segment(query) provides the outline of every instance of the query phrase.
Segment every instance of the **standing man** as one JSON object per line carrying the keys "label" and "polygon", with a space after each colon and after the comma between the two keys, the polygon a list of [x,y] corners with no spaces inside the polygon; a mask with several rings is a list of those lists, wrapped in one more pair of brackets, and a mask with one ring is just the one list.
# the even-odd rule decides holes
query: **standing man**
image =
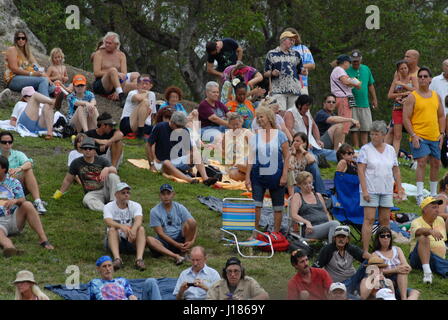
{"label": "standing man", "polygon": [[113,263],[114,271],[123,267],[123,262],[120,256],[120,252],[128,253],[136,253],[135,268],[140,271],[144,271],[146,269],[143,257],[146,241],[145,230],[142,224],[143,221],[142,208],[140,204],[130,200],[130,193],[131,187],[123,181],[116,185],[115,199],[104,206],[103,213],[104,222],[107,226],[107,233],[105,241],[106,248],[112,252],[114,258]]}
{"label": "standing man", "polygon": [[[430,90],[435,90],[441,99],[442,104],[444,108],[445,116],[447,116],[448,114],[448,63],[448,59],[447,59],[443,61],[442,65],[443,73],[433,78],[429,87]],[[447,124],[448,122],[448,117],[447,120]],[[447,129],[447,125],[445,128]]]}
{"label": "standing man", "polygon": [[[233,39],[229,38],[225,38],[217,41],[208,42],[206,45],[207,59],[207,71],[208,73],[217,77],[217,79],[222,79],[223,72],[227,66],[234,65],[239,61],[242,61],[243,55],[243,50],[239,44]],[[218,64],[216,69],[214,69],[214,63],[216,60]]]}
{"label": "standing man", "polygon": [[[369,92],[372,100],[371,105],[373,109],[377,108],[378,104],[374,83],[375,83],[372,73],[369,67],[361,63],[362,61],[362,56],[360,50],[352,50],[351,57],[352,64],[346,71],[350,78],[357,78],[361,83],[361,88],[352,88],[352,92],[355,98],[356,106],[352,108],[352,117],[360,122],[360,128],[356,127],[351,129],[355,149],[359,149],[359,147],[368,143],[368,135],[372,123],[372,119],[369,100]],[[359,139],[361,136],[361,146]]]}
{"label": "standing man", "polygon": [[416,176],[417,192],[417,203],[419,206],[423,198],[424,180],[426,165],[429,159],[430,169],[430,188],[431,196],[437,196],[437,187],[438,175],[441,163],[441,148],[445,132],[445,128],[446,122],[441,100],[436,91],[429,90],[429,86],[432,78],[430,70],[423,66],[417,73],[419,88],[409,94],[404,103],[403,116],[403,123],[407,131],[411,137],[411,151],[414,158],[417,162]]}
{"label": "standing man", "polygon": [[310,267],[307,254],[303,249],[299,249],[292,252],[290,259],[292,265],[297,272],[288,282],[288,300],[328,300],[328,292],[332,283],[332,279],[326,270],[318,268]]}
{"label": "standing man", "polygon": [[93,138],[97,147],[97,155],[106,159],[107,159],[117,170],[123,159],[123,133],[119,130],[115,129],[116,122],[112,118],[110,114],[104,111],[97,119],[97,129],[91,130],[86,132],[86,136]]}
{"label": "standing man", "polygon": [[185,270],[180,274],[173,293],[176,297],[177,300],[205,300],[209,289],[215,282],[220,280],[221,278],[219,274],[215,269],[211,268],[206,265],[206,253],[204,247],[197,246],[192,248],[191,253],[191,257],[192,267]]}
{"label": "standing man", "polygon": [[173,201],[175,194],[174,188],[168,184],[163,184],[160,188],[160,198],[161,202],[150,211],[150,227],[152,227],[157,235],[157,239],[151,236],[147,237],[147,243],[151,250],[154,256],[166,255],[175,259],[176,266],[182,264],[185,260],[185,256],[191,249],[196,239],[198,230],[196,221],[188,210],[180,203]]}
{"label": "standing man", "polygon": [[[419,71],[420,67],[418,66],[419,60],[420,55],[418,51],[413,49],[409,49],[411,50],[406,51],[404,58],[407,61],[409,70],[409,74],[414,77],[417,77],[417,72]],[[394,74],[397,75],[397,72]]]}
{"label": "standing man", "polygon": [[298,41],[298,36],[290,31],[285,31],[280,36],[280,45],[276,48],[268,52],[266,57],[265,64],[264,77],[272,79],[272,97],[277,100],[280,106],[280,114],[282,117],[287,110],[294,107],[294,102],[301,93],[302,86],[299,79],[299,74],[308,75],[307,69],[303,67],[303,64],[299,52],[292,49],[293,45]]}

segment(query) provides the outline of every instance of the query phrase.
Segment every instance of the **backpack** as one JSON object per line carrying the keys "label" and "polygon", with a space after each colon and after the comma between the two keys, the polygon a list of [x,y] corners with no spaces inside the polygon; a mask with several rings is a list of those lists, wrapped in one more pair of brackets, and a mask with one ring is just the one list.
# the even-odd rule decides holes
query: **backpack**
{"label": "backpack", "polygon": [[[270,237],[274,251],[287,251],[289,247],[289,243],[285,236],[282,233],[278,232],[264,232],[264,234]],[[258,234],[256,238],[256,239],[261,241],[268,242],[265,236]],[[270,251],[270,247],[268,246],[264,246],[266,247],[261,247],[259,248],[263,251]]]}
{"label": "backpack", "polygon": [[223,174],[222,173],[219,169],[215,167],[210,165],[206,165],[205,168],[206,173],[208,177],[212,178],[216,178],[220,181],[222,181]]}
{"label": "backpack", "polygon": [[289,242],[288,252],[292,252],[298,249],[300,249],[304,250],[309,258],[311,259],[314,254],[314,248],[309,245],[304,238],[296,236],[289,234],[287,238]]}

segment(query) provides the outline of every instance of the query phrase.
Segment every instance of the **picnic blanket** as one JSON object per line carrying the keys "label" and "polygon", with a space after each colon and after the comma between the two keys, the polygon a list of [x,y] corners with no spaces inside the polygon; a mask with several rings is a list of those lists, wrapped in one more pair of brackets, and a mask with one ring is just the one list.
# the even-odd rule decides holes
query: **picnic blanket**
{"label": "picnic blanket", "polygon": [[[274,214],[272,206],[266,206],[264,201],[264,205],[261,210],[260,222],[259,223],[261,227],[266,229],[266,231],[273,231],[274,225]],[[198,196],[198,201],[205,205],[211,210],[218,212],[222,215],[222,210],[223,200],[212,196]],[[288,214],[283,214],[281,228],[281,232],[286,233],[288,232],[289,228],[290,219]]]}
{"label": "picnic blanket", "polygon": [[[90,300],[90,295],[88,287],[88,284],[80,284],[80,289],[69,289],[64,285],[46,285],[44,288],[62,297],[67,300]],[[157,278],[157,282],[163,300],[176,300],[175,296],[172,294],[174,290],[177,280],[177,278]],[[142,292],[145,279],[128,279],[134,294],[135,294],[140,301],[142,298]]]}
{"label": "picnic blanket", "polygon": [[[21,124],[16,125],[18,126],[11,126],[10,124],[10,120],[0,120],[0,129],[10,131],[14,131],[18,132],[21,137],[37,137],[40,135],[31,132],[24,126]],[[53,124],[55,124],[60,117],[62,117],[67,121],[66,117],[61,113],[57,110],[54,114]],[[55,133],[54,134],[55,136],[59,136]]]}

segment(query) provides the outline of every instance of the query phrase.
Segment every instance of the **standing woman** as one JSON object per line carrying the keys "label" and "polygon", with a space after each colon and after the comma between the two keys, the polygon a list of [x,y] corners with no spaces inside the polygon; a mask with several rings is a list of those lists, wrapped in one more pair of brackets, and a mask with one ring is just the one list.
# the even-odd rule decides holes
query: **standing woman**
{"label": "standing woman", "polygon": [[371,142],[363,146],[360,151],[358,157],[358,174],[360,182],[360,206],[364,207],[364,219],[362,229],[362,241],[364,253],[368,254],[369,244],[372,232],[372,227],[375,221],[376,209],[379,208],[379,224],[382,226],[389,226],[390,220],[390,210],[393,205],[393,200],[394,180],[397,185],[399,192],[399,197],[403,198],[403,190],[401,186],[401,177],[396,154],[392,146],[388,145],[384,141],[387,130],[386,125],[384,121],[373,121],[370,133]]}
{"label": "standing woman", "polygon": [[285,187],[287,183],[287,179],[288,165],[290,156],[288,139],[284,133],[277,129],[274,112],[266,107],[259,107],[256,111],[256,119],[258,124],[261,128],[250,140],[250,151],[245,184],[248,190],[252,190],[252,196],[255,202],[256,210],[256,215],[255,226],[259,226],[260,217],[263,200],[266,189],[268,189],[271,197],[274,213],[274,232],[280,232],[284,205]]}
{"label": "standing woman", "polygon": [[4,79],[8,88],[14,91],[20,92],[23,87],[32,86],[38,92],[48,97],[54,90],[54,86],[50,86],[48,77],[43,71],[35,70],[34,66],[37,66],[37,62],[31,51],[26,34],[22,31],[17,31],[14,36],[14,45],[10,47],[6,50],[5,56],[6,70],[5,68]]}
{"label": "standing woman", "polygon": [[[352,118],[352,112],[351,107],[355,102],[354,97],[352,93],[352,88],[355,87],[359,89],[361,88],[361,83],[357,80],[349,77],[346,71],[351,65],[351,58],[347,55],[341,55],[337,57],[336,64],[330,76],[330,80],[331,92],[336,98],[336,108],[338,111],[338,116],[348,118]],[[343,124],[343,132],[345,135],[348,134],[351,125],[350,121]]]}
{"label": "standing woman", "polygon": [[26,270],[22,270],[17,273],[16,280],[12,283],[16,286],[15,295],[15,300],[50,300],[48,296],[43,293],[37,285],[32,272]]}
{"label": "standing woman", "polygon": [[392,109],[393,135],[393,146],[397,154],[399,152],[402,135],[403,121],[403,103],[407,96],[418,87],[418,83],[417,79],[410,74],[408,64],[406,60],[399,60],[396,64],[397,77],[393,81],[390,87],[388,94],[388,99],[394,100]]}

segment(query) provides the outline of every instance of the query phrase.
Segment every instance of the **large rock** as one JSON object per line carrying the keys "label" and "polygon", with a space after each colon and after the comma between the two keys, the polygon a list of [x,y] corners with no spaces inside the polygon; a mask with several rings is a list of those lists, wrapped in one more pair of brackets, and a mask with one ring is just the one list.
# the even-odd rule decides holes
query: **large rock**
{"label": "large rock", "polygon": [[0,0],[0,44],[7,47],[13,44],[14,34],[17,30],[23,30],[27,35],[30,44],[38,51],[45,54],[46,52],[46,48],[42,43],[32,32],[28,27],[24,21],[19,17],[19,12],[17,8],[12,0]]}

